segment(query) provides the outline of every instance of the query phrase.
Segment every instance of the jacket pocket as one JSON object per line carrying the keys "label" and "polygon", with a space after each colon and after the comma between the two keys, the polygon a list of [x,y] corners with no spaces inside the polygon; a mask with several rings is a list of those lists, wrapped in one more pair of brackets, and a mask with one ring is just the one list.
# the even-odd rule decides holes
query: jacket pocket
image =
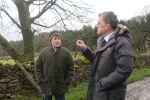
{"label": "jacket pocket", "polygon": [[115,59],[119,59],[122,55],[123,56],[133,57],[133,54],[132,50],[125,49],[121,49],[121,50],[115,53],[114,55]]}
{"label": "jacket pocket", "polygon": [[95,92],[92,100],[109,100],[109,97],[108,90],[104,90],[106,91],[96,92]]}
{"label": "jacket pocket", "polygon": [[98,77],[97,77],[95,85],[96,83],[96,90],[97,92],[101,92],[101,87],[102,89],[101,82],[102,76],[99,72],[98,74]]}
{"label": "jacket pocket", "polygon": [[60,79],[56,82],[58,82],[58,84],[65,85],[67,85],[67,83],[64,79]]}
{"label": "jacket pocket", "polygon": [[123,50],[119,52],[122,54],[120,55],[132,56],[133,56],[133,52],[130,50]]}
{"label": "jacket pocket", "polygon": [[39,86],[40,88],[42,93],[47,93],[47,83],[43,82],[41,82],[40,84],[39,82]]}

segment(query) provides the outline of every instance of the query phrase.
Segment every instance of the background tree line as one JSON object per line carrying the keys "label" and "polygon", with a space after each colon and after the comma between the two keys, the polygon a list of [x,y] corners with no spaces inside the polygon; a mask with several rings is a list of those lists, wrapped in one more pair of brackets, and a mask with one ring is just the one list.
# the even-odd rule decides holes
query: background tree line
{"label": "background tree line", "polygon": [[[60,32],[62,36],[62,46],[66,47],[67,48],[71,51],[75,51],[76,49],[76,44],[75,44],[78,39],[80,39],[84,40],[87,45],[88,43],[88,46],[94,50],[96,45],[97,39],[99,36],[97,35],[96,28],[92,28],[92,26],[90,25],[86,26],[83,26],[82,29],[78,30],[69,30],[63,31],[61,30]],[[50,45],[49,38],[49,32],[44,32],[39,34],[34,36],[35,50],[35,52],[39,52],[45,47]],[[10,43],[14,46],[17,51],[22,52],[23,48],[23,41],[21,40],[17,41],[10,41]]]}

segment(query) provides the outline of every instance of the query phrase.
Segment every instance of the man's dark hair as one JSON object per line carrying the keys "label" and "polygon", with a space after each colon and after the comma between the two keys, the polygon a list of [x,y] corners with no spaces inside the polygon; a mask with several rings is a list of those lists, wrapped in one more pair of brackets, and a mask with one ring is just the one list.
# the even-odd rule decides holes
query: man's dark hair
{"label": "man's dark hair", "polygon": [[108,12],[104,12],[99,14],[99,18],[101,16],[103,17],[103,21],[107,24],[111,24],[109,25],[115,30],[117,28],[118,24],[118,19],[116,14],[113,13],[115,12],[109,11]]}

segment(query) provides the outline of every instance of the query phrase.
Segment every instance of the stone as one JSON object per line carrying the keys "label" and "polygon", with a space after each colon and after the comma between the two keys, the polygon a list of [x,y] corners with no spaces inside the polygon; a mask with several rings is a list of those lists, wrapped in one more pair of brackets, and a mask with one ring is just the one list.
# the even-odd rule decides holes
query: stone
{"label": "stone", "polygon": [[10,99],[13,99],[17,96],[13,95],[12,95],[11,94]]}
{"label": "stone", "polygon": [[1,78],[0,83],[7,83],[11,80],[9,79],[2,79]]}
{"label": "stone", "polygon": [[21,85],[17,85],[19,86],[16,86],[15,91],[21,91],[22,90],[22,86]]}
{"label": "stone", "polygon": [[4,95],[7,97],[5,98],[10,98],[11,94],[9,93]]}
{"label": "stone", "polygon": [[6,84],[0,84],[0,88],[6,89],[5,88],[7,87]]}

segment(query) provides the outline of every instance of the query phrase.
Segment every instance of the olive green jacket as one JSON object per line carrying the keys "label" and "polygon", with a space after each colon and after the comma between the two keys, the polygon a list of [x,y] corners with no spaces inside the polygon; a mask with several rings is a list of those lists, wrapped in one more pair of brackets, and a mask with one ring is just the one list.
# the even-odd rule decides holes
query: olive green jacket
{"label": "olive green jacket", "polygon": [[68,49],[67,49],[63,47],[57,48],[59,49],[55,52],[53,48],[50,46],[45,48],[40,52],[40,53],[36,63],[35,70],[35,72],[37,83],[39,86],[41,90],[42,94],[49,95],[59,95],[68,91],[70,85],[73,79],[74,73],[74,65],[73,60],[71,54]]}

